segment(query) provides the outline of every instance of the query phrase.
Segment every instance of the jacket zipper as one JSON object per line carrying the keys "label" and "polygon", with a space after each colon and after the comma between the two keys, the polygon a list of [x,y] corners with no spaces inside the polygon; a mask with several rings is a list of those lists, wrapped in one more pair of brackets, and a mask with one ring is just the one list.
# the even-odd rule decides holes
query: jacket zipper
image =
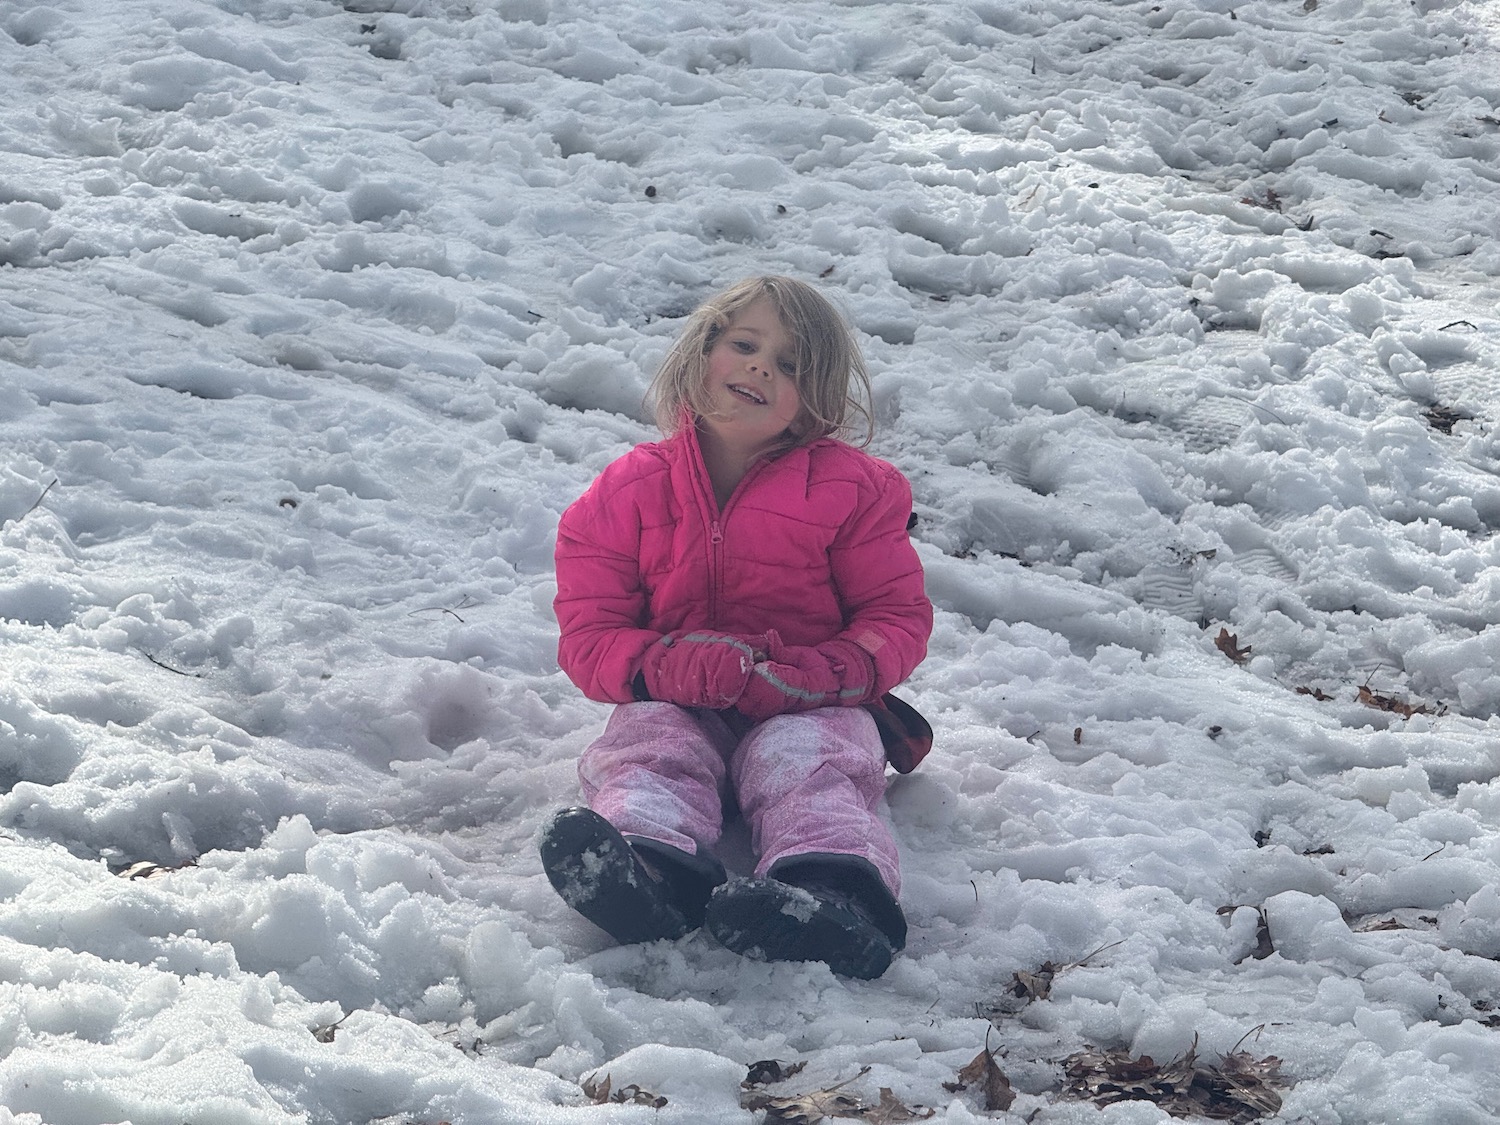
{"label": "jacket zipper", "polygon": [[709,619],[714,628],[719,627],[719,606],[721,598],[723,559],[723,535],[720,518],[713,518],[710,523],[709,594]]}
{"label": "jacket zipper", "polygon": [[734,490],[721,511],[718,506],[701,452],[694,439],[694,474],[699,492],[699,500],[708,521],[709,532],[708,559],[708,605],[710,628],[720,628],[719,608],[722,600],[724,527],[737,498],[752,478],[760,473],[769,462],[762,458],[753,464]]}

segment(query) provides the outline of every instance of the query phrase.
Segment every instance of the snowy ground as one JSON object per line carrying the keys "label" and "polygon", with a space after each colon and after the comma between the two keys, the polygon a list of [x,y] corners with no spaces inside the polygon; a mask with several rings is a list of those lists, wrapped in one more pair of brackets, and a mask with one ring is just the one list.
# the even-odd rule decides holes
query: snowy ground
{"label": "snowy ground", "polygon": [[[988,1041],[1019,1093],[1008,1120],[1123,1125],[1167,1119],[1148,1101],[1102,1110],[1065,1096],[1061,1061],[1084,1050],[1283,1059],[1282,1120],[1323,1124],[1487,1122],[1500,1099],[1500,379],[1500,4],[1391,0],[998,0],[744,5],[723,0],[0,0],[0,1106],[2,1125],[754,1122],[738,1084],[754,1060],[808,1064],[777,1095],[830,1087],[874,1105],[880,1088],[947,1123],[989,1119],[976,1092],[944,1089]],[[912,477],[938,631],[908,693],[938,727],[938,749],[889,793],[905,865],[912,944],[883,980],[849,983],[819,966],[750,964],[698,936],[618,950],[554,898],[531,843],[547,812],[574,799],[573,759],[605,717],[555,670],[549,555],[556,516],[608,461],[651,434],[639,397],[684,312],[711,289],[754,271],[822,278],[861,330],[876,377],[882,454]],[[591,1103],[579,1081],[606,1075],[668,1099],[664,1107]],[[1021,1004],[1014,983],[1060,965],[1050,997]]]}

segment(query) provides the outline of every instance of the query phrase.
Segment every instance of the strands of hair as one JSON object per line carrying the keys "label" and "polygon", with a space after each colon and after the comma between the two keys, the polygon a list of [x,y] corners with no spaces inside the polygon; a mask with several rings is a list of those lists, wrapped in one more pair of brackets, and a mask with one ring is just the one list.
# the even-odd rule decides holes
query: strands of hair
{"label": "strands of hair", "polygon": [[803,411],[788,432],[787,449],[832,435],[865,447],[875,434],[869,375],[857,341],[846,319],[826,296],[805,282],[782,276],[758,276],[742,280],[705,301],[695,310],[652,382],[648,393],[659,428],[669,436],[708,412],[706,377],[708,352],[737,315],[762,299],[769,301],[795,345],[795,381]]}

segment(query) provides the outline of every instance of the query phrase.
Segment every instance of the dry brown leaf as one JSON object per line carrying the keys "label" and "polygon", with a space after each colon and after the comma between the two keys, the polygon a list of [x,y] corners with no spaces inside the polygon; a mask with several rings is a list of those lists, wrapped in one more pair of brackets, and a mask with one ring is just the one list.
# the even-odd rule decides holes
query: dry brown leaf
{"label": "dry brown leaf", "polygon": [[740,1086],[747,1088],[778,1083],[786,1080],[805,1070],[806,1061],[784,1064],[777,1060],[763,1060],[750,1064],[747,1075]]}
{"label": "dry brown leaf", "polygon": [[987,1046],[979,1055],[959,1071],[957,1083],[945,1083],[945,1088],[952,1092],[959,1092],[976,1086],[983,1096],[985,1111],[993,1112],[1008,1110],[1014,1101],[1015,1095],[1008,1078],[995,1061],[993,1054]]}
{"label": "dry brown leaf", "polygon": [[1213,644],[1232,661],[1238,664],[1243,664],[1248,658],[1254,646],[1239,647],[1237,635],[1229,633],[1226,627],[1222,627]]}
{"label": "dry brown leaf", "polygon": [[662,1096],[656,1095],[642,1089],[637,1085],[632,1084],[619,1088],[612,1097],[613,1102],[641,1105],[656,1109],[662,1108],[668,1104],[668,1099]]}
{"label": "dry brown leaf", "polygon": [[1452,434],[1455,426],[1459,421],[1472,420],[1473,416],[1465,412],[1453,408],[1437,405],[1423,412],[1423,417],[1432,428],[1444,434]]}
{"label": "dry brown leaf", "polygon": [[1017,971],[1013,973],[1013,983],[989,1010],[991,1014],[1015,1014],[1035,1000],[1044,1000],[1049,997],[1054,980],[1058,974],[1087,965],[1097,955],[1122,943],[1116,942],[1099,947],[1075,962],[1059,966],[1050,961],[1044,962],[1035,972]]}
{"label": "dry brown leaf", "polygon": [[190,859],[175,865],[163,865],[148,861],[138,861],[116,872],[121,877],[129,880],[146,879],[154,878],[190,867],[196,866],[196,859]]}
{"label": "dry brown leaf", "polygon": [[[1211,1108],[1234,1108],[1233,1119],[1250,1121],[1278,1113],[1282,1104],[1281,1095],[1273,1088],[1282,1082],[1280,1071],[1281,1060],[1273,1056],[1257,1059],[1245,1052],[1231,1052],[1216,1065],[1200,1069],[1199,1084],[1209,1091]],[[1219,1112],[1220,1119],[1231,1115]]]}
{"label": "dry brown leaf", "polygon": [[1335,697],[1326,693],[1320,688],[1313,688],[1302,686],[1295,689],[1296,694],[1310,696],[1316,700],[1321,702],[1334,700]]}
{"label": "dry brown leaf", "polygon": [[[1276,952],[1270,933],[1267,917],[1263,908],[1257,908],[1258,921],[1257,932],[1257,943],[1255,949],[1245,956],[1239,959],[1235,964],[1239,964],[1248,958],[1264,959]],[[1237,904],[1221,907],[1217,912],[1220,916],[1229,915],[1241,908]]]}
{"label": "dry brown leaf", "polygon": [[336,1022],[316,1028],[313,1032],[315,1040],[321,1043],[332,1043],[335,1039],[338,1029],[352,1014],[352,1012],[343,1016]]}
{"label": "dry brown leaf", "polygon": [[759,1095],[748,1100],[744,1108],[766,1111],[765,1121],[790,1123],[794,1125],[814,1125],[830,1117],[863,1117],[867,1108],[858,1098],[831,1090],[827,1090],[781,1098]]}
{"label": "dry brown leaf", "polygon": [[581,1080],[580,1086],[587,1097],[596,1104],[629,1104],[640,1105],[660,1109],[669,1103],[667,1099],[643,1090],[637,1085],[631,1084],[612,1090],[612,1075],[607,1075],[599,1082],[596,1075]]}
{"label": "dry brown leaf", "polygon": [[1361,703],[1376,709],[1397,714],[1408,719],[1417,714],[1442,714],[1442,708],[1435,713],[1424,704],[1414,705],[1400,700],[1394,697],[1372,691],[1367,685],[1362,685],[1358,691],[1358,699]]}
{"label": "dry brown leaf", "polygon": [[880,1125],[897,1125],[910,1122],[926,1120],[935,1116],[936,1110],[928,1108],[923,1112],[914,1111],[895,1098],[890,1088],[882,1087],[880,1091],[880,1103],[864,1113],[864,1120]]}
{"label": "dry brown leaf", "polygon": [[784,1122],[793,1125],[813,1125],[829,1117],[851,1118],[864,1118],[871,1108],[857,1097],[839,1092],[848,1084],[869,1071],[868,1065],[851,1078],[825,1089],[787,1097],[774,1097],[759,1092],[741,1100],[745,1109],[766,1112],[765,1122]]}
{"label": "dry brown leaf", "polygon": [[1247,195],[1242,197],[1240,202],[1245,205],[1264,209],[1280,213],[1283,206],[1282,199],[1274,188],[1267,187],[1262,195]]}
{"label": "dry brown leaf", "polygon": [[1199,1062],[1194,1046],[1179,1060],[1160,1065],[1148,1056],[1133,1060],[1125,1051],[1104,1051],[1094,1048],[1076,1054],[1063,1061],[1069,1083],[1068,1092],[1104,1106],[1127,1100],[1149,1100],[1174,1117],[1203,1116],[1245,1125],[1279,1111],[1282,1100],[1275,1087],[1281,1083],[1278,1057],[1257,1059],[1244,1052],[1232,1051],[1216,1064]]}
{"label": "dry brown leaf", "polygon": [[1014,983],[1011,990],[1014,996],[1030,1000],[1042,1000],[1048,998],[1058,968],[1049,960],[1041,965],[1036,973],[1018,971],[1013,974]]}

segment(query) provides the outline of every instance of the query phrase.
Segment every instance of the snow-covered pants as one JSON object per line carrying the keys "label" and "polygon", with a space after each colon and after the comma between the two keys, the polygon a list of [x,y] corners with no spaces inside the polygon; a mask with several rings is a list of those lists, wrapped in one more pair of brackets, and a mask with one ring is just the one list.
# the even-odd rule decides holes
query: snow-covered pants
{"label": "snow-covered pants", "polygon": [[858,856],[872,863],[894,897],[900,891],[897,845],[878,811],[885,789],[885,756],[875,722],[862,708],[826,708],[772,717],[738,736],[718,713],[653,701],[624,704],[615,709],[602,736],[587,748],[578,766],[586,803],[624,834],[658,841],[690,854],[713,847],[721,835],[726,778],[749,827],[758,861],[755,874],[762,878],[777,860],[812,853]]}

